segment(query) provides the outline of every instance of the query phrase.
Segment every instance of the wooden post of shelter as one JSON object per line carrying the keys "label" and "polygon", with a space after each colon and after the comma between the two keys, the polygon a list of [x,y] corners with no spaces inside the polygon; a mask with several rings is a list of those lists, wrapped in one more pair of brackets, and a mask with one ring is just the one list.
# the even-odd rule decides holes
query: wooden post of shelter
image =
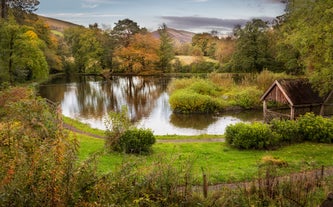
{"label": "wooden post of shelter", "polygon": [[266,121],[267,113],[267,104],[266,100],[263,100],[263,115]]}
{"label": "wooden post of shelter", "polygon": [[295,119],[295,107],[293,106],[291,106],[290,119],[293,120]]}

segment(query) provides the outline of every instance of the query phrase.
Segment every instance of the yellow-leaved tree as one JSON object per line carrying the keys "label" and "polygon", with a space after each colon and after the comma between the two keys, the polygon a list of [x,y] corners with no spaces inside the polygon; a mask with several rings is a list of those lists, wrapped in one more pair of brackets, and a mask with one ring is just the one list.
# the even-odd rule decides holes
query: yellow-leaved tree
{"label": "yellow-leaved tree", "polygon": [[147,33],[145,34],[138,33],[133,36],[130,40],[128,47],[122,47],[118,48],[115,52],[116,60],[119,66],[119,72],[132,73],[136,74],[155,69],[156,65],[159,60],[158,52],[160,43],[158,39],[154,38],[152,35]]}

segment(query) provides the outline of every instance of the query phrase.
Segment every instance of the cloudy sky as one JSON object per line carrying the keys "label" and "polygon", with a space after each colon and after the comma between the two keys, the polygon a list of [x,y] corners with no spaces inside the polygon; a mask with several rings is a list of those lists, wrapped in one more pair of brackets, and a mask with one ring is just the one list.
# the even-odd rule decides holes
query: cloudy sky
{"label": "cloudy sky", "polygon": [[164,23],[169,27],[194,32],[208,32],[216,30],[222,33],[230,32],[236,24],[243,24],[247,21],[254,18],[260,18],[269,20],[284,13],[285,4],[281,3],[281,0],[55,0],[40,0],[40,4],[38,14],[72,22],[82,25],[87,26],[94,23],[111,27],[119,20],[128,18],[138,23],[141,27],[145,27],[151,31],[155,30]]}

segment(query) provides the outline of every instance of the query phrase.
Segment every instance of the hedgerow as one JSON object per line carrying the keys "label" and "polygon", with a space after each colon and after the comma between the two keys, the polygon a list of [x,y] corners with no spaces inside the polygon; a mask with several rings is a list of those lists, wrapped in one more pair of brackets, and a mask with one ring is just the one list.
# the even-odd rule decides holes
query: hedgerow
{"label": "hedgerow", "polygon": [[321,116],[317,116],[312,113],[308,113],[299,117],[297,121],[291,120],[273,120],[271,124],[259,123],[254,123],[250,124],[246,123],[238,123],[234,125],[231,125],[226,128],[226,140],[230,145],[240,149],[263,149],[276,148],[286,144],[299,143],[306,141],[321,143],[333,143],[333,119],[325,118]]}
{"label": "hedgerow", "polygon": [[277,134],[273,132],[267,124],[257,122],[252,124],[240,123],[227,127],[225,135],[228,143],[232,146],[241,149],[270,149],[276,147],[279,141]]}

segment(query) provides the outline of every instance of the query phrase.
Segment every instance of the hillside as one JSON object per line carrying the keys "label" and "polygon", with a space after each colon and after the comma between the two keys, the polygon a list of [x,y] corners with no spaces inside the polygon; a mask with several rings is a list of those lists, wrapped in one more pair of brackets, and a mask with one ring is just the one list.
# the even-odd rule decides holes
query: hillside
{"label": "hillside", "polygon": [[66,29],[70,27],[81,26],[73,23],[61,20],[48,17],[40,16],[39,17],[39,18],[46,22],[50,27],[51,30],[55,30],[61,32],[62,32]]}
{"label": "hillside", "polygon": [[[191,43],[192,39],[192,37],[196,34],[191,32],[181,30],[171,29],[173,28],[168,28],[167,31],[169,35],[173,38],[176,43]],[[159,38],[160,36],[158,32],[159,31],[157,31],[152,32],[152,33],[154,37]]]}

